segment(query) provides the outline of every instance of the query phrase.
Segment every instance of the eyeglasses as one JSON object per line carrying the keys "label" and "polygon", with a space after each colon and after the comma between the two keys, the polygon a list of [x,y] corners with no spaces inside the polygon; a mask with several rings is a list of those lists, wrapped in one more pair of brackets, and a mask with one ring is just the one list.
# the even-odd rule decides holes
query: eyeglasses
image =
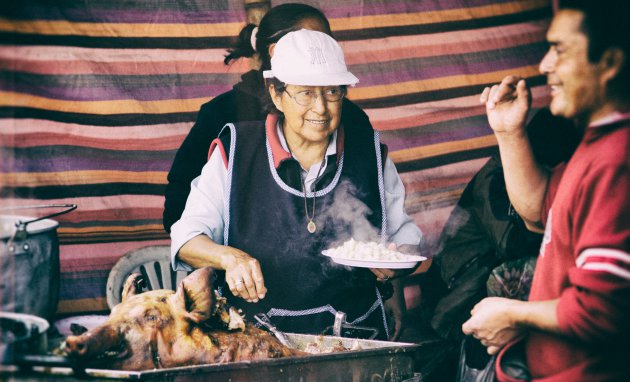
{"label": "eyeglasses", "polygon": [[[293,95],[289,93],[285,87],[284,91],[297,103],[302,106],[311,106],[320,95],[316,91],[312,90],[305,90],[297,92]],[[345,89],[341,87],[333,87],[329,88],[325,88],[322,95],[324,99],[328,102],[338,102],[342,100],[346,93]]]}

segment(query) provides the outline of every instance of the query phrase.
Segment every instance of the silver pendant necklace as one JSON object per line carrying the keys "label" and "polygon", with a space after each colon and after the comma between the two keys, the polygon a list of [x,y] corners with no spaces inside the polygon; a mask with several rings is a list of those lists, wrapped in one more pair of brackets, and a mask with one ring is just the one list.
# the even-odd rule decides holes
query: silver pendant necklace
{"label": "silver pendant necklace", "polygon": [[312,211],[312,215],[309,215],[307,199],[306,194],[306,189],[305,182],[301,174],[301,169],[300,172],[300,176],[303,194],[304,199],[304,203],[305,213],[307,221],[307,231],[312,234],[316,232],[317,226],[314,221],[315,215],[316,201],[317,183],[319,179],[321,171],[324,165],[326,157],[324,156],[321,163],[319,168],[315,179],[313,183],[313,196]]}

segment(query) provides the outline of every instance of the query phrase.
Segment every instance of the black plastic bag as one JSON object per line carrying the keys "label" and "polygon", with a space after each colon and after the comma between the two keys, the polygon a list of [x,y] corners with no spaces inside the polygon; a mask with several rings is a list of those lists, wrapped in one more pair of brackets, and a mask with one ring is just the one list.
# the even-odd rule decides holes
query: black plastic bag
{"label": "black plastic bag", "polygon": [[477,340],[471,337],[465,337],[462,342],[460,353],[457,377],[456,382],[495,382],[495,369],[496,355],[492,356],[488,355],[485,347]]}

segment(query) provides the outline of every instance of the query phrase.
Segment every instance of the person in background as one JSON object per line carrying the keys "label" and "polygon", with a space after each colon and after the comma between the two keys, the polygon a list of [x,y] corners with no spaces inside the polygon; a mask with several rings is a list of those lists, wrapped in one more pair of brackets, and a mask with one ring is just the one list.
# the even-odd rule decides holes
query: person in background
{"label": "person in background", "polygon": [[389,337],[383,299],[377,285],[413,270],[352,268],[333,264],[320,252],[352,238],[364,241],[385,241],[401,246],[417,247],[422,237],[420,230],[404,212],[404,187],[393,163],[373,130],[345,122],[342,117],[343,101],[347,85],[355,85],[359,80],[347,70],[341,46],[327,34],[305,29],[285,34],[272,48],[271,69],[263,73],[268,80],[269,110],[266,121],[228,124],[211,147],[211,155],[200,176],[195,179],[182,216],[171,228],[173,268],[177,269],[208,266],[224,271],[225,282],[230,289],[223,292],[231,305],[241,309],[250,321],[255,314],[264,313],[283,331],[302,333],[320,333],[333,325],[337,313],[345,312],[348,324],[377,329],[380,339]]}
{"label": "person in background", "polygon": [[524,128],[531,96],[524,79],[509,75],[499,84],[484,90],[480,100],[485,103],[489,122],[498,140],[506,184],[511,203],[531,230],[545,230],[528,302],[489,296],[472,309],[472,316],[462,327],[464,333],[480,340],[490,354],[498,354],[495,371],[498,381],[542,380],[550,381],[626,381],[630,372],[630,351],[626,345],[630,339],[630,170],[630,29],[627,19],[627,4],[623,1],[561,1],[547,33],[550,48],[540,64],[540,71],[546,75],[551,91],[550,110],[554,115],[572,119],[584,136],[569,162],[549,171],[535,161]]}

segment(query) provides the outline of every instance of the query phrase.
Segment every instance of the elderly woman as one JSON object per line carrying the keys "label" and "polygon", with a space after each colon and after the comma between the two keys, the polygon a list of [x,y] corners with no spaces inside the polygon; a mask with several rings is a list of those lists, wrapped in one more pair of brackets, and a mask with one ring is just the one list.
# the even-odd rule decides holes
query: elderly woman
{"label": "elderly woman", "polygon": [[271,70],[264,72],[268,82],[270,112],[265,122],[251,122],[227,125],[211,146],[209,159],[200,176],[192,182],[191,192],[181,219],[172,226],[172,261],[175,269],[209,266],[224,271],[224,281],[230,289],[222,291],[231,304],[241,309],[249,319],[256,313],[266,313],[281,330],[304,333],[319,333],[333,325],[336,312],[344,312],[349,323],[378,329],[381,338],[386,338],[388,328],[379,285],[400,274],[395,270],[352,268],[333,264],[321,251],[350,239],[386,241],[399,245],[419,245],[422,234],[403,210],[404,186],[374,131],[344,125],[341,119],[341,102],[346,93],[346,86],[356,84],[359,80],[347,70],[341,48],[334,39],[324,33],[303,29],[284,35],[272,49]]}

